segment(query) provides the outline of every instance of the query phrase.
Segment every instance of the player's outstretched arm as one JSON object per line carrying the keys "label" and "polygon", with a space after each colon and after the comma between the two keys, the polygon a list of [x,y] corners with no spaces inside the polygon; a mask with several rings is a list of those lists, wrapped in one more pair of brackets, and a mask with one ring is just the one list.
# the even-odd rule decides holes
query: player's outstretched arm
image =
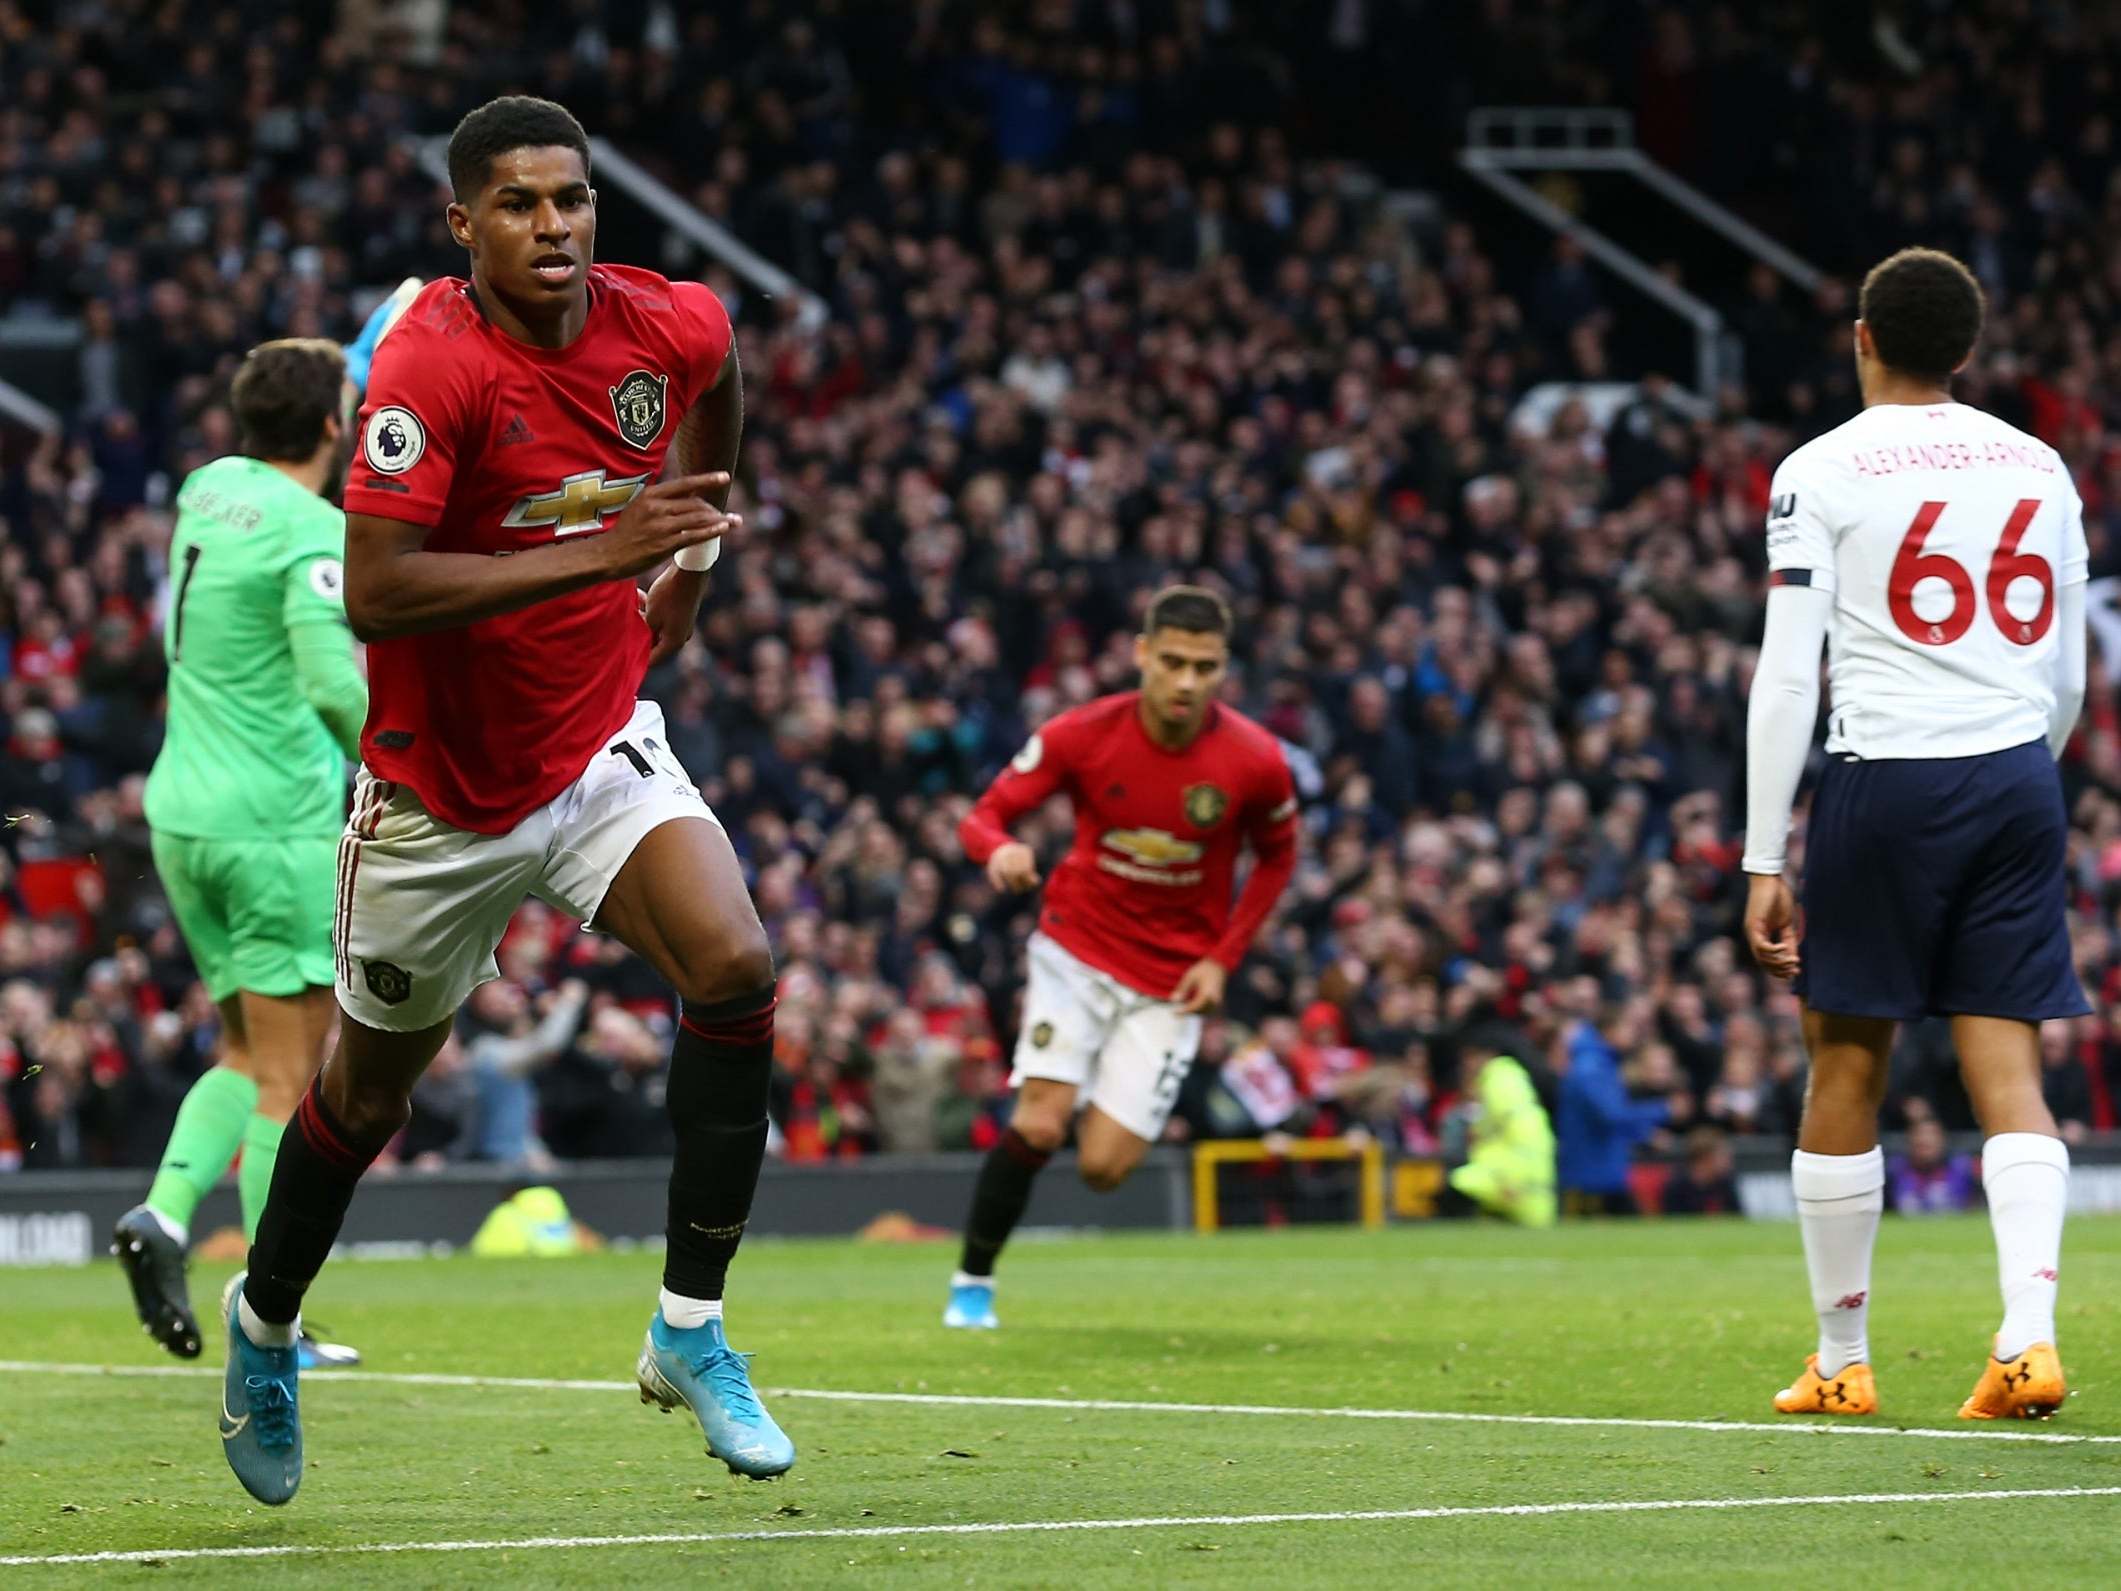
{"label": "player's outstretched arm", "polygon": [[1010,836],[1013,823],[1038,807],[1063,786],[1074,743],[1071,716],[1065,715],[1032,734],[1010,763],[996,777],[959,825],[959,838],[968,859],[986,870],[990,883],[999,891],[1022,894],[1036,887],[1040,881],[1035,855],[1028,845]]}
{"label": "player's outstretched arm", "polygon": [[674,478],[643,489],[606,533],[569,538],[507,557],[427,551],[430,527],[366,514],[349,514],[346,529],[345,610],[356,637],[366,641],[457,627],[605,581],[635,577],[687,547],[711,541],[742,523],[702,495],[729,489],[727,473],[712,472]]}

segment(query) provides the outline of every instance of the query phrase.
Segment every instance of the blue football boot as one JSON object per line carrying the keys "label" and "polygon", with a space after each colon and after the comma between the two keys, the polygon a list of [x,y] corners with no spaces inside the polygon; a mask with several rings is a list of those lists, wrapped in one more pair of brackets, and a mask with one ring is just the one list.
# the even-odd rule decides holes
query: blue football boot
{"label": "blue football boot", "polygon": [[945,1327],[989,1330],[998,1329],[1000,1323],[994,1305],[994,1285],[991,1278],[976,1278],[960,1275],[953,1282],[943,1318]]}
{"label": "blue football boot", "polygon": [[669,1326],[659,1309],[652,1319],[636,1367],[642,1403],[657,1403],[666,1414],[682,1403],[690,1408],[700,1422],[709,1455],[723,1461],[732,1473],[764,1480],[785,1473],[795,1463],[796,1449],[759,1401],[748,1374],[748,1356],[730,1349],[719,1319],[683,1331]]}
{"label": "blue football boot", "polygon": [[303,1466],[303,1449],[297,1402],[298,1354],[296,1347],[262,1347],[252,1343],[241,1328],[238,1307],[245,1275],[239,1272],[228,1284],[222,1298],[222,1314],[228,1337],[228,1357],[219,1427],[229,1465],[247,1491],[260,1502],[276,1506],[290,1502],[299,1487]]}
{"label": "blue football boot", "polygon": [[355,1367],[362,1363],[362,1355],[358,1350],[348,1345],[319,1338],[305,1325],[298,1332],[297,1347],[300,1370],[307,1371],[325,1369],[343,1369]]}

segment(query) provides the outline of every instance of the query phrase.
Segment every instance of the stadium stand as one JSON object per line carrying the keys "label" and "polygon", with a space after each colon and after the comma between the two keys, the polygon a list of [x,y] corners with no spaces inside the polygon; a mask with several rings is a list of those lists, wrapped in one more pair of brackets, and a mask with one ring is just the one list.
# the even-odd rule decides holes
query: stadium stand
{"label": "stadium stand", "polygon": [[[139,788],[156,746],[167,503],[185,471],[234,447],[223,386],[234,359],[265,336],[345,334],[397,277],[459,268],[411,140],[505,89],[551,95],[826,299],[829,319],[810,328],[607,195],[601,253],[714,283],[739,322],[751,405],[740,494],[751,528],[721,567],[700,640],[648,685],[744,857],[782,966],[780,1131],[795,1159],[991,1143],[1027,913],[993,897],[952,838],[969,796],[1045,715],[1128,682],[1131,628],[1158,583],[1198,577],[1228,592],[1241,618],[1232,696],[1291,746],[1308,794],[1306,863],[1208,1039],[1180,1131],[1331,1130],[1352,1120],[1417,1149],[1443,1126],[1468,1025],[1504,1022],[1535,1067],[1598,1044],[1676,1129],[1787,1132],[1803,1087],[1793,1000],[1754,975],[1736,940],[1745,694],[1762,602],[1760,524],[1776,459],[1853,409],[1846,272],[1905,242],[1962,252],[1992,295],[1992,327],[1962,394],[2053,441],[2078,474],[2098,580],[2116,575],[2121,508],[2121,184],[2110,180],[2120,25],[2080,6],[2075,30],[2041,29],[2016,6],[1965,6],[1865,32],[1860,8],[1787,5],[1752,30],[1631,4],[1240,7],[1229,0],[940,4],[270,6],[200,0],[0,5],[0,375],[53,395],[59,432],[0,431],[0,1166],[148,1165],[214,1032],[148,865]],[[1643,145],[1837,275],[1801,300],[1768,271],[1673,260],[1739,332],[1746,382],[1693,405],[1655,370],[1656,339],[1585,262],[1444,183],[1453,130],[1477,102],[1633,107]],[[656,980],[613,945],[527,907],[502,959],[539,1011],[573,978],[594,991],[578,1036],[537,1074],[543,1147],[560,1156],[660,1151]],[[2100,1014],[2049,1035],[2057,1114],[2106,1128],[2121,1067],[2121,723],[2101,687],[2067,758],[2079,963]],[[475,1138],[479,1016],[423,1092],[404,1157],[429,1160]],[[1966,1124],[1939,1035],[1909,1034],[1895,1094]],[[1542,383],[1631,382],[1618,405],[1523,402]],[[1431,220],[1381,202],[1379,180],[1440,188]],[[889,56],[903,68],[858,93],[850,63]],[[38,329],[76,321],[62,358]]]}

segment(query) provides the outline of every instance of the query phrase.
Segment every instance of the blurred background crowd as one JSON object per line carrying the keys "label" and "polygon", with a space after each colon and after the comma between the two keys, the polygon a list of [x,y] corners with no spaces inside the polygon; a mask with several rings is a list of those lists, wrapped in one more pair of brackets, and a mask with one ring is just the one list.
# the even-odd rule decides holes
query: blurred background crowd
{"label": "blurred background crowd", "polygon": [[[1874,257],[1913,242],[1961,252],[1991,293],[1991,329],[1959,392],[2058,446],[2084,494],[2095,580],[2121,574],[2121,200],[2111,146],[2121,23],[2104,6],[1539,3],[1179,0],[359,3],[296,9],[239,0],[0,0],[0,374],[64,392],[61,433],[0,432],[0,1168],[149,1164],[216,1031],[149,866],[139,789],[159,739],[168,505],[186,470],[235,448],[224,383],[244,349],[269,336],[347,334],[401,275],[462,273],[414,144],[497,91],[549,94],[817,294],[824,316],[742,284],[605,185],[599,255],[710,281],[737,319],[747,377],[743,539],[719,565],[699,640],[647,684],[745,861],[781,965],[779,1150],[795,1159],[987,1145],[1002,1118],[1028,907],[996,899],[953,840],[968,800],[1046,715],[1130,683],[1129,641],[1149,593],[1182,578],[1223,589],[1239,616],[1228,698],[1284,739],[1307,804],[1300,875],[1211,1027],[1174,1134],[1367,1131],[1416,1152],[1452,1138],[1462,1049],[1475,1029],[1524,1058],[1558,1113],[1564,1184],[1602,1198],[1645,1147],[1708,1187],[1729,1172],[1720,1135],[1790,1132],[1805,1078],[1792,997],[1755,975],[1737,937],[1745,700],[1760,625],[1766,485],[1786,450],[1854,412],[1851,282]],[[668,1006],[649,968],[532,904],[427,1083],[397,1157],[410,1164],[660,1152]],[[1448,155],[1475,104],[1599,104],[1634,110],[1643,145],[1830,273],[1809,295],[1738,256],[1664,256],[1655,232],[1628,240],[1728,316],[1742,379],[1697,395],[1655,309],[1454,177]],[[2045,1033],[2051,1100],[2070,1133],[2110,1126],[2121,1069],[2121,746],[2105,646],[2065,768],[2078,962],[2099,1014]],[[1954,1197],[1942,1132],[1969,1124],[1942,1033],[1913,1028],[1896,1065],[1893,1122],[1916,1127],[1902,1204]],[[1024,835],[1050,854],[1068,820],[1049,810]]]}

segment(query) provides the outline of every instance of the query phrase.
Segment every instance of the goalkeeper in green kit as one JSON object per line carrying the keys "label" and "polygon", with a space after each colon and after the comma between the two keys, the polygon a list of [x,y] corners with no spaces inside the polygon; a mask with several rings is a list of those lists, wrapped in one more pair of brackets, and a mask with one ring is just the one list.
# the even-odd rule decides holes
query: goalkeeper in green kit
{"label": "goalkeeper in green kit", "polygon": [[[235,377],[230,398],[244,451],[195,469],[178,493],[163,638],[169,673],[166,740],[147,781],[145,802],[157,870],[200,977],[222,1015],[221,1057],[186,1094],[147,1200],[118,1220],[113,1242],[145,1330],[172,1353],[191,1359],[202,1351],[185,1277],[190,1219],[241,1150],[238,1188],[246,1234],[264,1207],[282,1129],[321,1062],[335,1019],[333,930],[337,844],[345,819],[347,761],[356,759],[368,701],[342,604],[343,513],[326,498],[343,483],[366,356],[419,284],[386,299],[351,348],[312,338],[267,342],[249,352]],[[303,1339],[304,1366],[359,1362],[352,1350]]]}

